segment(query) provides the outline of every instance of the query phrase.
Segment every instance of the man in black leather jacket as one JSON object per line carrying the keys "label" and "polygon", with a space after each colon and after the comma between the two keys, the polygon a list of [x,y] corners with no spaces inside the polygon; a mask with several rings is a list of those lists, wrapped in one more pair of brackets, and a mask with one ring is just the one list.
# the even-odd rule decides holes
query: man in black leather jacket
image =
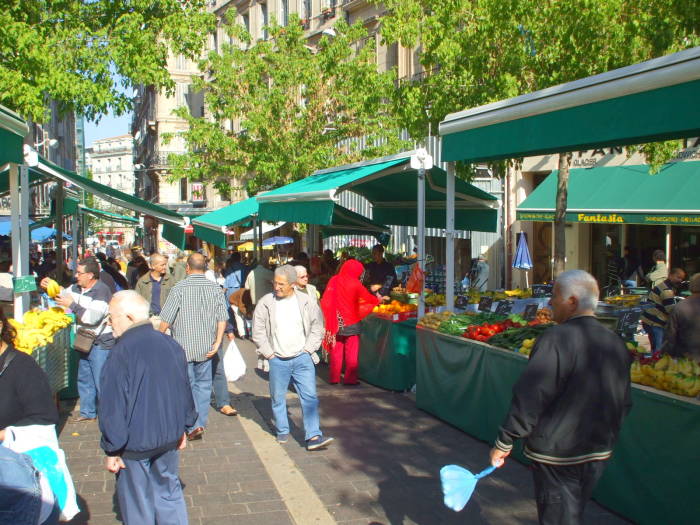
{"label": "man in black leather jacket", "polygon": [[537,340],[527,367],[514,387],[511,407],[499,431],[491,456],[492,465],[501,466],[518,438],[526,438],[524,454],[532,461],[539,520],[543,524],[578,524],[582,522],[583,509],[604,469],[605,461],[610,457],[624,417],[631,407],[630,394],[630,357],[621,338],[596,320],[594,313],[599,293],[597,282],[590,274],[580,270],[563,272],[556,280],[551,301],[554,320],[559,324],[546,330]]}

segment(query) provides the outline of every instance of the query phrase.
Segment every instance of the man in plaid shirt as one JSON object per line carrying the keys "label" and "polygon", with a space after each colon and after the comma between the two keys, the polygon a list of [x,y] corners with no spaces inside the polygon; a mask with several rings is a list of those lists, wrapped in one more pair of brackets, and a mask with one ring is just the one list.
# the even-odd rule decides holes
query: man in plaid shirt
{"label": "man in plaid shirt", "polygon": [[206,426],[212,386],[211,358],[215,355],[222,341],[228,317],[227,306],[223,290],[205,277],[206,262],[204,256],[197,252],[188,257],[186,265],[187,277],[175,285],[170,292],[161,312],[160,332],[164,332],[170,327],[174,339],[184,348],[188,364],[188,374],[193,397],[198,414],[197,420],[192,428],[188,430],[188,440],[200,439]]}

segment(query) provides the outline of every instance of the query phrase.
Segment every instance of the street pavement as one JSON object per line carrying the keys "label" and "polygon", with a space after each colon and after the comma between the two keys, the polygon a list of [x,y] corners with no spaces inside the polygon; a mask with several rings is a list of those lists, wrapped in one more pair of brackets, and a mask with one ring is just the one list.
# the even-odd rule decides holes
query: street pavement
{"label": "street pavement", "polygon": [[[457,514],[443,506],[438,471],[445,464],[456,463],[476,472],[487,466],[489,446],[416,408],[412,394],[390,392],[364,384],[357,386],[328,385],[326,365],[317,367],[322,431],[336,440],[326,451],[305,451],[300,406],[295,394],[288,395],[292,439],[282,445],[276,443],[272,429],[266,374],[254,369],[256,358],[251,342],[236,340],[249,367],[243,379],[230,384],[233,405],[239,410],[239,417],[226,417],[212,409],[204,439],[190,443],[181,455],[180,472],[190,519],[193,525],[237,524],[242,525],[321,525],[337,523],[345,525],[537,524],[531,475],[526,467],[513,460],[479,483],[472,499],[463,511]],[[114,491],[114,476],[104,469],[97,423],[64,423],[58,439],[66,454],[82,511],[70,524],[106,525],[121,523]],[[629,523],[591,501],[585,512],[586,524],[608,525]]]}

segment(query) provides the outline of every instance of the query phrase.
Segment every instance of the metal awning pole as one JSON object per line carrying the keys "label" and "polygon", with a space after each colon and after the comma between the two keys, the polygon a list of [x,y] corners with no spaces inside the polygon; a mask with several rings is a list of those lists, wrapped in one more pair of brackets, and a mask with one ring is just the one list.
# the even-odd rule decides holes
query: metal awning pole
{"label": "metal awning pole", "polygon": [[[28,273],[28,249],[29,245],[28,212],[28,206],[22,206],[28,199],[28,188],[26,167],[22,170],[24,177],[20,182],[20,171],[17,164],[11,163],[9,167],[9,180],[11,203],[11,224],[12,232],[11,236],[13,273],[15,278],[22,277]],[[22,322],[24,313],[28,310],[29,298],[28,293],[14,294],[14,317],[18,322]],[[24,196],[20,199],[20,190],[24,182]],[[26,243],[21,242],[26,239]]]}
{"label": "metal awning pole", "polygon": [[446,196],[446,276],[445,302],[448,310],[452,310],[454,305],[455,260],[454,240],[455,232],[455,163],[450,161],[447,165]]}
{"label": "metal awning pole", "polygon": [[62,180],[58,180],[56,188],[55,199],[55,221],[56,253],[56,277],[61,285],[64,277],[64,265],[63,242],[63,216],[64,184]]}
{"label": "metal awning pole", "polygon": [[[417,206],[418,210],[417,229],[418,261],[424,272],[426,267],[425,238],[425,170],[422,166],[418,171]],[[418,309],[418,317],[421,318],[425,315],[425,300],[424,296],[425,280],[423,280],[419,296]]]}

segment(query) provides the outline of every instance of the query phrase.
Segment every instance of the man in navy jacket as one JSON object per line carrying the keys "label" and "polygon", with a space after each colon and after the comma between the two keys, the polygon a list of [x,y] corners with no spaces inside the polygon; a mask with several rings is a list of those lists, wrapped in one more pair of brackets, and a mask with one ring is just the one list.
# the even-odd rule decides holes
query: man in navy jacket
{"label": "man in navy jacket", "polygon": [[99,408],[99,423],[102,434],[101,445],[106,454],[106,468],[117,475],[117,492],[121,513],[126,525],[149,525],[157,523],[176,525],[188,523],[186,506],[178,474],[179,462],[179,450],[186,446],[185,429],[193,425],[197,416],[187,374],[187,364],[184,351],[175,340],[153,329],[149,319],[149,304],[134,291],[122,291],[115,294],[109,305],[110,322],[117,340],[103,368],[101,378],[102,398]]}

